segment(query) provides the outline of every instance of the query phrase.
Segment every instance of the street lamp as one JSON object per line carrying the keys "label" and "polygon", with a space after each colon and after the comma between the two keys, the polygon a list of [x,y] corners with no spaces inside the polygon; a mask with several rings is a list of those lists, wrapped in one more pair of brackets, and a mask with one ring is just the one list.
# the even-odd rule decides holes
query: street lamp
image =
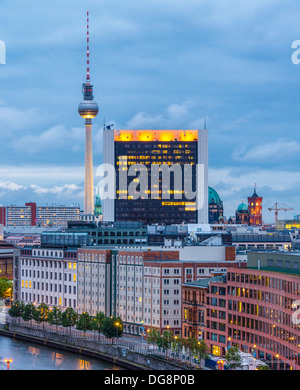
{"label": "street lamp", "polygon": [[231,342],[230,344],[231,340],[231,337],[228,337],[227,340],[228,340],[227,345],[227,350],[231,348]]}
{"label": "street lamp", "polygon": [[119,324],[119,322],[116,322],[115,325],[115,337],[117,340],[117,332]]}
{"label": "street lamp", "polygon": [[143,325],[144,323],[144,321],[141,321],[141,343],[143,344],[144,329]]}
{"label": "street lamp", "polygon": [[14,360],[10,359],[4,359],[4,361],[7,365],[7,370],[9,370],[9,367],[10,363]]}

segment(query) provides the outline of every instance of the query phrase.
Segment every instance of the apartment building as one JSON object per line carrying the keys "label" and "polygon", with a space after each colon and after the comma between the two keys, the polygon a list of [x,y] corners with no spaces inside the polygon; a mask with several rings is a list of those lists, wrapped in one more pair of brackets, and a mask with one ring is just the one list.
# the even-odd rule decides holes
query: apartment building
{"label": "apartment building", "polygon": [[13,269],[14,291],[13,289],[14,300],[20,300],[25,303],[34,303],[38,305],[42,303],[46,303],[50,306],[58,306],[63,309],[71,307],[77,311],[77,249],[68,249],[48,247],[40,247],[38,248],[23,248],[14,250]]}
{"label": "apartment building", "polygon": [[12,205],[10,206],[0,206],[0,223],[8,227],[20,226],[27,227],[31,226],[50,227],[66,227],[69,220],[70,221],[78,221],[80,218],[80,208],[76,206],[63,206],[58,205],[48,206],[41,206],[37,207],[36,203],[31,202],[21,206]]}
{"label": "apartment building", "polygon": [[191,282],[183,286],[183,300],[182,329],[183,337],[188,337],[193,334],[197,335],[205,340],[211,353],[218,356],[224,356],[230,347],[237,346],[242,352],[250,353],[255,357],[266,362],[274,369],[300,370],[300,338],[298,313],[300,290],[300,252],[283,253],[275,252],[249,252],[248,257],[248,268],[228,268],[226,275],[212,277],[196,282]]}
{"label": "apartment building", "polygon": [[207,277],[216,272],[226,272],[229,267],[238,266],[231,251],[224,249],[210,247],[209,251],[205,246],[197,249],[203,252],[203,256],[197,255],[195,251],[191,250],[191,258],[205,258],[209,260],[187,260],[188,256],[186,249],[182,250],[154,248],[127,248],[109,247],[105,249],[101,246],[91,246],[78,248],[78,309],[80,313],[86,311],[93,315],[100,311],[104,312],[106,316],[116,315],[122,318],[124,325],[124,332],[129,334],[140,335],[142,326],[146,336],[148,329],[154,328],[160,331],[170,330],[176,335],[181,335],[181,284]]}

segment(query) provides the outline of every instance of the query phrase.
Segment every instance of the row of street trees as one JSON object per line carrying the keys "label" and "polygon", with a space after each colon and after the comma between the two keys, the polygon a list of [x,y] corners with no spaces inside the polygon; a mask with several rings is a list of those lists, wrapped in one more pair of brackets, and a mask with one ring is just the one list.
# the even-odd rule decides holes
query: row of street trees
{"label": "row of street trees", "polygon": [[108,338],[118,338],[122,336],[123,332],[123,323],[121,318],[113,316],[109,317],[106,317],[103,312],[99,312],[93,317],[86,312],[79,314],[72,308],[70,307],[64,310],[56,306],[51,309],[44,302],[37,306],[31,303],[26,304],[21,301],[14,301],[8,312],[11,317],[22,319],[27,322],[32,320],[38,323],[46,324],[47,323],[56,327],[61,326],[68,328],[74,327],[78,330],[85,332],[90,331],[98,332],[99,336],[101,334]]}
{"label": "row of street trees", "polygon": [[156,347],[166,350],[171,350],[172,355],[178,356],[184,350],[188,358],[191,355],[192,358],[199,360],[199,364],[208,356],[207,352],[208,350],[207,346],[204,340],[199,341],[194,338],[185,339],[175,336],[169,331],[164,331],[161,335],[157,329],[151,329],[148,332],[147,341],[158,346]]}
{"label": "row of street trees", "polygon": [[[112,339],[121,337],[123,333],[123,323],[120,317],[110,316],[112,317],[106,317],[103,312],[98,312],[94,317],[85,312],[78,314],[74,309],[70,307],[64,310],[54,305],[51,310],[48,305],[43,303],[37,306],[31,303],[26,304],[22,301],[14,301],[9,309],[8,313],[11,317],[22,319],[26,322],[33,321],[40,324],[47,324],[58,327],[61,326],[67,328],[75,327],[76,329],[84,332],[91,331],[98,332],[98,335],[102,334],[106,337]],[[204,340],[200,341],[193,338],[184,339],[173,335],[172,332],[166,330],[161,335],[158,329],[149,329],[147,333],[147,341],[149,345],[153,344],[164,351],[170,350],[173,356],[178,356],[184,352],[186,361],[189,358],[197,360],[199,364],[208,357],[208,349]],[[239,353],[238,347],[231,347],[225,356],[227,368],[232,369],[236,369],[241,367],[242,359]]]}

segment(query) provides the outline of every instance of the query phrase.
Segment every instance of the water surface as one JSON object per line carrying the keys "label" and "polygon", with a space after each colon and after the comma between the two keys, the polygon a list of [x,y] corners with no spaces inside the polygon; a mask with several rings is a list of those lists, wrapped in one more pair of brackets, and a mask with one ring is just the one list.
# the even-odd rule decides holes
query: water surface
{"label": "water surface", "polygon": [[0,370],[7,370],[7,365],[2,361],[5,359],[11,359],[13,360],[9,367],[10,370],[122,370],[122,368],[108,362],[102,361],[102,360],[62,350],[59,350],[55,348],[33,343],[29,341],[25,341],[4,336],[0,336]]}

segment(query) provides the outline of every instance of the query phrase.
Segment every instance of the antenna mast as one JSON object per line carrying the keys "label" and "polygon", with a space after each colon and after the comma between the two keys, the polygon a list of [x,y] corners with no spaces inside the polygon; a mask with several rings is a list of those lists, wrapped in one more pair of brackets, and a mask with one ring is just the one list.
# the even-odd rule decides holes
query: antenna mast
{"label": "antenna mast", "polygon": [[87,60],[87,68],[86,83],[89,84],[90,82],[90,75],[89,70],[90,72],[89,65],[90,65],[89,62],[89,11],[87,11],[87,54],[86,52]]}

